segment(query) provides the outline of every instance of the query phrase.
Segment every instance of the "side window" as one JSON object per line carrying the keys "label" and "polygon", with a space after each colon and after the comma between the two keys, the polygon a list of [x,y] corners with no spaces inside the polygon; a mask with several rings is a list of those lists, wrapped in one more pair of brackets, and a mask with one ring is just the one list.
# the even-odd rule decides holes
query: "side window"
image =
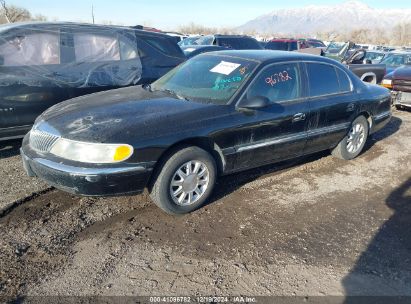
{"label": "side window", "polygon": [[326,64],[314,63],[306,63],[307,69],[309,83],[310,93],[311,97],[331,94],[338,93],[340,90],[339,84],[335,67],[331,65]]}
{"label": "side window", "polygon": [[73,33],[74,42],[74,46],[75,58],[77,62],[88,62],[107,61],[120,60],[120,55],[118,39],[110,35],[105,35],[94,33],[83,33]]}
{"label": "side window", "polygon": [[7,38],[2,41],[0,39],[0,53],[3,58],[3,66],[24,66],[43,65],[60,64],[60,40],[59,33],[55,32],[34,32],[27,34],[20,34]]}
{"label": "side window", "polygon": [[137,46],[136,42],[132,40],[125,36],[121,36],[119,40],[120,44],[120,54],[121,60],[129,60],[134,59],[138,57]]}
{"label": "side window", "polygon": [[257,96],[267,97],[271,102],[278,102],[300,98],[302,96],[299,73],[299,69],[297,64],[277,64],[269,67],[263,70],[250,86],[247,92],[247,98],[251,98]]}
{"label": "side window", "polygon": [[340,69],[338,68],[336,68],[337,73],[341,92],[349,92],[352,90],[351,83],[351,82],[348,77],[347,74]]}

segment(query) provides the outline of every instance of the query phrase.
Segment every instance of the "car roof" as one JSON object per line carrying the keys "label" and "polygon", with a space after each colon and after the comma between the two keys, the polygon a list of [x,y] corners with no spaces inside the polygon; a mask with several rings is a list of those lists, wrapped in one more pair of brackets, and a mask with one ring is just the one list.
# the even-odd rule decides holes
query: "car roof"
{"label": "car roof", "polygon": [[387,52],[389,53],[387,54],[400,55],[410,55],[411,53],[410,51],[400,50],[396,51]]}
{"label": "car roof", "polygon": [[226,50],[224,51],[212,52],[204,54],[205,55],[209,54],[216,55],[229,56],[258,61],[262,63],[264,62],[268,62],[285,61],[289,60],[293,61],[298,60],[303,60],[323,62],[335,64],[339,65],[340,63],[333,59],[328,58],[321,56],[312,55],[304,53],[296,52],[285,51],[269,50]]}
{"label": "car roof", "polygon": [[214,34],[216,35],[211,35],[209,36],[213,36],[217,38],[251,38],[255,39],[253,37],[245,35],[236,35],[232,34],[234,35],[224,34]]}
{"label": "car roof", "polygon": [[3,30],[7,30],[11,29],[20,28],[24,29],[25,28],[29,29],[32,28],[39,28],[60,27],[84,27],[92,29],[110,29],[127,30],[131,30],[135,32],[139,33],[143,35],[148,35],[166,37],[172,37],[163,33],[148,31],[137,29],[133,27],[116,25],[107,25],[95,24],[76,22],[37,22],[29,21],[27,22],[20,22],[9,24],[0,25],[0,32]]}
{"label": "car roof", "polygon": [[295,39],[279,38],[275,39],[273,39],[268,42],[297,42],[300,40]]}

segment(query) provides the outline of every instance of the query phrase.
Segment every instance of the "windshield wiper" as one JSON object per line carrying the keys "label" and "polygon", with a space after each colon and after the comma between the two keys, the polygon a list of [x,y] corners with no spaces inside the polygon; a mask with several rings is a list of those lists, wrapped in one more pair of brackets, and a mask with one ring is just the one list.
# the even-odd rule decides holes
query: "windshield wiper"
{"label": "windshield wiper", "polygon": [[151,85],[152,84],[145,84],[141,86],[143,87],[142,88],[150,92],[153,92]]}
{"label": "windshield wiper", "polygon": [[180,95],[176,92],[170,89],[163,89],[158,91],[163,92],[164,92],[174,96],[178,98],[179,99],[189,101],[189,99],[185,97]]}

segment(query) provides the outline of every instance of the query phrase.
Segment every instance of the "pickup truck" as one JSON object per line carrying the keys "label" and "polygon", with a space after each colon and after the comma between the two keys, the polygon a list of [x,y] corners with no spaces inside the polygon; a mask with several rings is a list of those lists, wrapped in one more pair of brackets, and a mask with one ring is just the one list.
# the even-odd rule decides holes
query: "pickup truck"
{"label": "pickup truck", "polygon": [[382,82],[382,86],[383,86],[391,90],[392,103],[397,109],[401,109],[405,108],[407,109],[411,109],[411,65],[405,65],[398,68],[385,76]]}
{"label": "pickup truck", "polygon": [[386,73],[386,64],[372,64],[371,60],[365,59],[367,53],[365,49],[354,49],[355,45],[353,42],[340,43],[336,42],[331,42],[325,51],[325,56],[334,59],[343,63],[347,65],[349,69],[363,81],[369,83],[376,84],[381,82]]}

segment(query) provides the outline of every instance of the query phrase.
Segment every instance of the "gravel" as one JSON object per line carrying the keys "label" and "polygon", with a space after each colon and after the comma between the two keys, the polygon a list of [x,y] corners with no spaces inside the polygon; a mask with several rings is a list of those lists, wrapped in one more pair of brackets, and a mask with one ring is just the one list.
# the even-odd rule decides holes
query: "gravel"
{"label": "gravel", "polygon": [[164,213],[151,202],[147,193],[136,196],[113,198],[82,198],[52,189],[36,180],[25,177],[17,154],[18,144],[1,152],[0,161],[8,180],[1,180],[2,202],[21,202],[0,217],[0,295],[13,297],[29,295],[141,295],[297,295],[312,296],[335,295],[411,295],[411,175],[411,136],[411,112],[395,111],[393,119],[387,127],[371,137],[363,154],[353,161],[342,161],[324,153],[223,177],[218,183],[211,203],[198,211],[184,216],[171,216]]}

